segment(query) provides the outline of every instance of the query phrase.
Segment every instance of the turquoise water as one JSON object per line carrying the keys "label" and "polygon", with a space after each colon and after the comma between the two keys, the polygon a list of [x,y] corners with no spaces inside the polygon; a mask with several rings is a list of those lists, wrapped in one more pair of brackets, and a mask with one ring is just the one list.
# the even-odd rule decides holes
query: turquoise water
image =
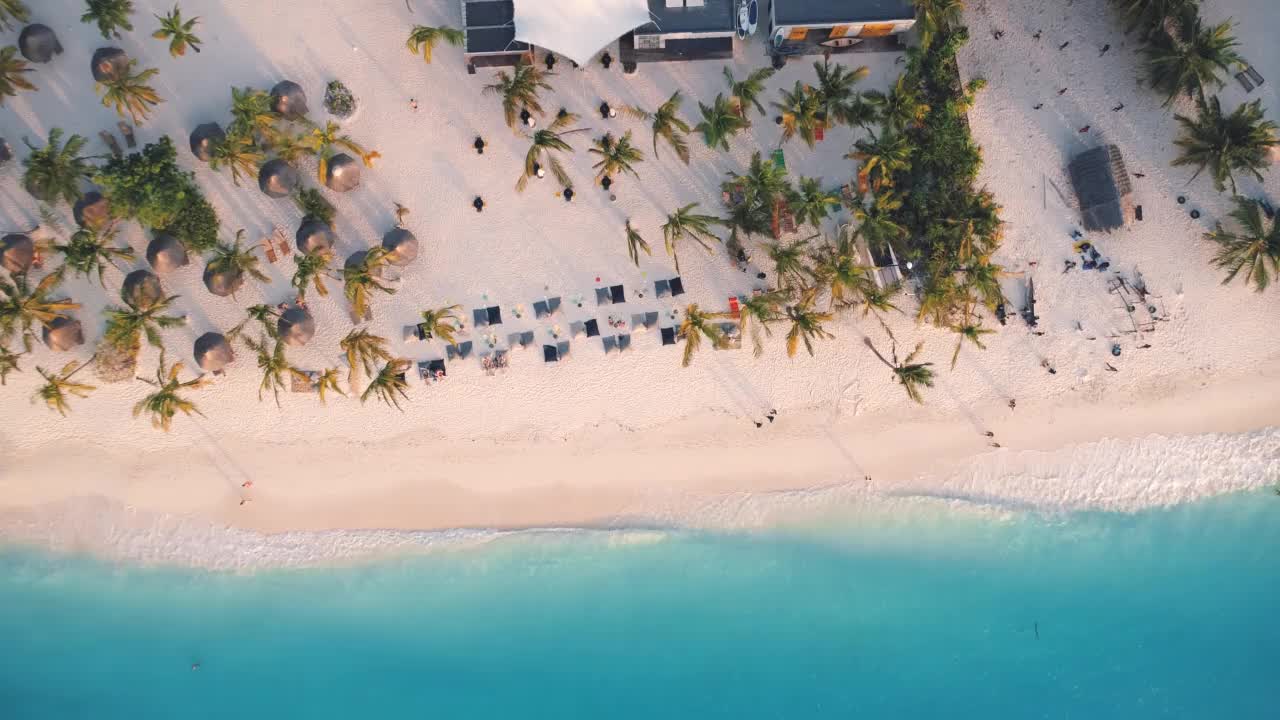
{"label": "turquoise water", "polygon": [[1134,515],[1083,514],[1063,519],[993,520],[955,512],[833,518],[822,526],[759,534],[539,534],[357,567],[230,574],[124,566],[18,550],[0,551],[0,718],[7,720],[78,718],[669,718],[1264,718],[1277,718],[1275,692],[1280,650],[1280,498],[1260,492]]}

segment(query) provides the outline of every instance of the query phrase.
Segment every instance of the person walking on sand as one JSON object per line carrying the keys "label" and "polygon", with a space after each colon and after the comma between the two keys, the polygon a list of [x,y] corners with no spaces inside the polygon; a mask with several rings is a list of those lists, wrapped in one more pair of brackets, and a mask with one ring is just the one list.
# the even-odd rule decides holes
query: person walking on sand
{"label": "person walking on sand", "polygon": [[1008,406],[1011,410],[1016,409],[1016,399],[1010,399],[1008,402]]}
{"label": "person walking on sand", "polygon": [[1078,132],[1082,134],[1087,133],[1091,130],[1091,125],[1087,125],[1080,128],[1079,128]]}

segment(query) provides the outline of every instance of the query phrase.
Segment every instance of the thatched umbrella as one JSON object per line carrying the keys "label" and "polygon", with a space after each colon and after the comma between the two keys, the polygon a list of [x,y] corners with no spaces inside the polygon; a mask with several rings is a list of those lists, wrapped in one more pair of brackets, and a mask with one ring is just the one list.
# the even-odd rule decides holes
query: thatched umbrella
{"label": "thatched umbrella", "polygon": [[33,240],[26,234],[9,234],[0,239],[0,263],[10,274],[17,274],[27,272],[33,264],[35,255],[35,246]]}
{"label": "thatched umbrella", "polygon": [[207,332],[195,340],[194,347],[194,357],[197,364],[202,370],[212,373],[218,373],[235,360],[235,356],[232,346],[223,334],[215,332]]}
{"label": "thatched umbrella", "polygon": [[143,268],[130,273],[125,277],[121,291],[121,298],[131,302],[139,308],[148,308],[165,297],[159,278],[153,273]]}
{"label": "thatched umbrella", "polygon": [[[360,250],[350,255],[344,263],[344,267],[349,269],[357,267],[363,264],[368,254],[368,250]],[[370,268],[370,274],[374,277],[382,278],[382,266],[376,265]]]}
{"label": "thatched umbrella", "polygon": [[84,344],[85,340],[82,325],[78,319],[60,316],[55,318],[48,324],[44,326],[42,334],[44,343],[52,350],[60,352],[69,351],[76,347]]}
{"label": "thatched umbrella", "polygon": [[95,51],[91,60],[91,71],[95,81],[104,82],[114,78],[128,69],[129,56],[122,49],[111,47],[104,47]]}
{"label": "thatched umbrella", "polygon": [[336,237],[332,230],[323,222],[316,220],[309,220],[302,223],[296,233],[296,242],[298,250],[306,255],[314,252],[332,250],[336,242]]}
{"label": "thatched umbrella", "polygon": [[271,91],[271,106],[274,111],[289,119],[293,119],[306,115],[308,111],[306,95],[301,86],[292,81],[284,80],[275,85]]}
{"label": "thatched umbrella", "polygon": [[307,309],[299,307],[291,307],[282,314],[278,321],[278,335],[287,344],[294,346],[303,346],[315,335],[315,320]]}
{"label": "thatched umbrella", "polygon": [[417,257],[419,253],[419,244],[417,238],[406,229],[397,227],[386,233],[382,240],[382,247],[389,251],[387,258],[391,264],[401,267],[411,264]]}
{"label": "thatched umbrella", "polygon": [[63,49],[54,31],[46,25],[36,23],[26,26],[20,34],[18,44],[21,54],[29,61],[42,64],[50,62],[54,56],[62,53]]}
{"label": "thatched umbrella", "polygon": [[96,191],[89,191],[73,206],[73,216],[78,225],[94,229],[102,228],[110,219],[110,206],[108,200],[100,193]]}
{"label": "thatched umbrella", "polygon": [[361,162],[344,153],[340,153],[333,156],[328,162],[326,177],[326,186],[336,192],[346,192],[359,187],[361,180]]}
{"label": "thatched umbrella", "polygon": [[222,128],[216,122],[209,122],[197,126],[190,135],[189,143],[192,154],[204,162],[209,162],[213,147],[224,140],[226,136]]}
{"label": "thatched umbrella", "polygon": [[146,256],[149,263],[157,272],[165,273],[174,271],[189,264],[190,260],[185,245],[175,237],[171,235],[161,233],[156,235],[147,247]]}
{"label": "thatched umbrella", "polygon": [[259,175],[259,185],[262,192],[273,198],[286,198],[299,186],[300,178],[297,170],[282,159],[276,158],[267,162],[261,167]]}
{"label": "thatched umbrella", "polygon": [[203,274],[203,281],[210,293],[220,297],[224,297],[232,295],[245,285],[245,277],[242,271],[235,269],[230,269],[219,272],[214,270],[213,265],[207,265]]}

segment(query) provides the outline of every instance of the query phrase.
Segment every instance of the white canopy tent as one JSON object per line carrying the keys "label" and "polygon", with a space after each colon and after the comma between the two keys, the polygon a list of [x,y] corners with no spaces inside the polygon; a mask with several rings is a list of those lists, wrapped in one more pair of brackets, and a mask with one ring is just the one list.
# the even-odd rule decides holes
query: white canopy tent
{"label": "white canopy tent", "polygon": [[647,0],[513,0],[514,12],[515,39],[559,53],[585,66],[597,52],[621,36],[651,21]]}

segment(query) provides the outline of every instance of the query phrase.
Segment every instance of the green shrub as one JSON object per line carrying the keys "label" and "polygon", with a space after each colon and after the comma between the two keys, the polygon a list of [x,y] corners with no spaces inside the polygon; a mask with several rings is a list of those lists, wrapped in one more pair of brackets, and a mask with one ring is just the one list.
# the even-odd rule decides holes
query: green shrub
{"label": "green shrub", "polygon": [[304,220],[316,220],[322,222],[331,227],[333,226],[336,210],[332,204],[328,202],[316,188],[304,188],[297,191],[294,198],[295,202],[304,215]]}
{"label": "green shrub", "polygon": [[190,173],[184,171],[176,164],[176,153],[170,137],[165,136],[155,143],[147,144],[142,150],[123,157],[110,159],[94,178],[109,201],[112,214],[116,218],[137,220],[147,228],[170,232],[194,250],[202,251],[216,244],[218,221],[215,211],[204,198]]}
{"label": "green shrub", "polygon": [[163,228],[163,232],[172,235],[184,243],[188,249],[194,252],[201,253],[211,250],[218,244],[219,220],[215,210],[201,195],[194,195],[191,201],[172,223]]}
{"label": "green shrub", "polygon": [[328,112],[338,117],[343,118],[350,116],[356,108],[356,101],[349,89],[340,80],[335,80],[328,83],[323,103]]}

